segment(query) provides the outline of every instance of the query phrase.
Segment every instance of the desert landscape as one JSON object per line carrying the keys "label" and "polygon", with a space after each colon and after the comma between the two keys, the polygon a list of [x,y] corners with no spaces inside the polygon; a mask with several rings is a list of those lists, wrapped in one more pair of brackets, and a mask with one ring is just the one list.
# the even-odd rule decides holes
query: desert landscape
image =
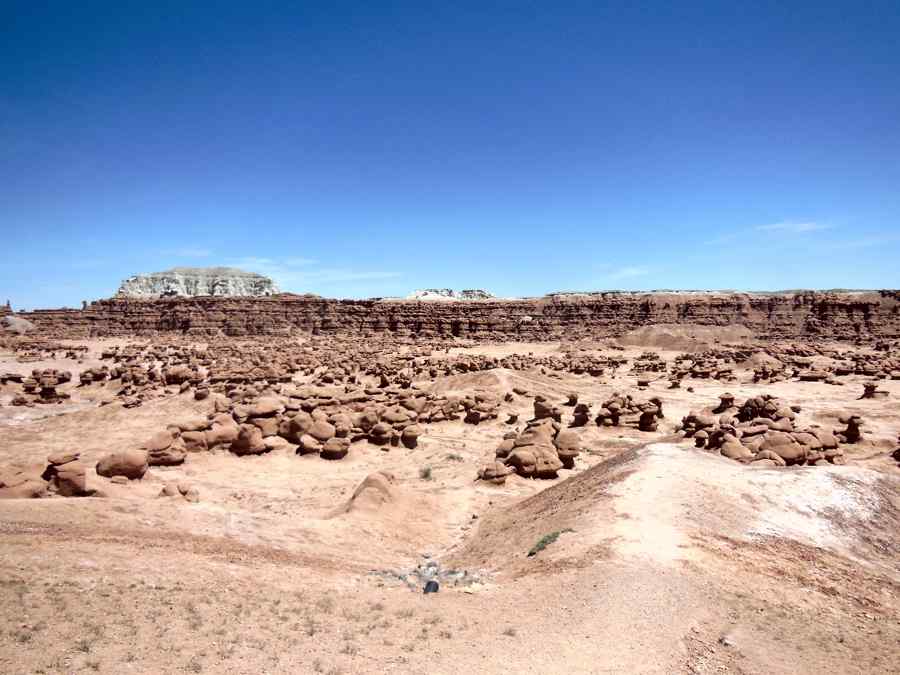
{"label": "desert landscape", "polygon": [[606,293],[498,300],[483,292],[422,291],[410,299],[342,301],[261,291],[256,295],[192,295],[168,282],[169,293],[144,286],[74,310],[19,312],[7,305],[0,349],[0,593],[0,671],[11,673],[285,672],[856,673],[897,673],[900,642],[900,327],[898,293]]}
{"label": "desert landscape", "polygon": [[0,675],[900,675],[900,2],[385,2],[28,2],[2,3],[0,99]]}

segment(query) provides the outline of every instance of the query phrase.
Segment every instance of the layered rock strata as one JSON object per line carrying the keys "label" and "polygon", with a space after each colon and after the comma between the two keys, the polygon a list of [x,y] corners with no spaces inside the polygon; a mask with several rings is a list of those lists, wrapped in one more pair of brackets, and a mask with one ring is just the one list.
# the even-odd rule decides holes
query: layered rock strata
{"label": "layered rock strata", "polygon": [[117,293],[117,297],[139,298],[150,298],[170,296],[196,297],[201,296],[226,297],[254,297],[269,296],[279,293],[278,289],[272,280],[260,274],[227,267],[197,268],[179,267],[162,272],[133,276],[123,281]]}
{"label": "layered rock strata", "polygon": [[615,336],[642,326],[658,324],[686,324],[712,326],[744,325],[760,338],[874,339],[900,337],[900,290],[866,292],[728,293],[643,293],[621,292],[549,296],[531,299],[462,301],[441,303],[395,300],[340,300],[285,294],[259,298],[219,298],[213,297],[137,299],[119,297],[90,303],[84,310],[39,310],[18,315],[33,322],[43,334],[65,336],[104,336],[149,334],[173,332],[191,335],[271,335],[295,332],[361,334],[386,332],[403,335],[536,340]]}
{"label": "layered rock strata", "polygon": [[486,291],[479,289],[466,289],[458,291],[451,289],[425,289],[418,290],[407,296],[407,300],[449,301],[470,300],[485,300],[492,299],[495,297]]}

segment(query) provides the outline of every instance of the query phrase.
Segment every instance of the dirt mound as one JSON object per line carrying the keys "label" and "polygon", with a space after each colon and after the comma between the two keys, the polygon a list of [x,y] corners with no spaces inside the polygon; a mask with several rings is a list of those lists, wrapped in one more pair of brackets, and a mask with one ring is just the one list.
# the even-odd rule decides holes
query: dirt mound
{"label": "dirt mound", "polygon": [[432,393],[441,395],[460,394],[473,390],[485,391],[497,394],[504,391],[506,384],[502,374],[494,371],[480,371],[442,377],[437,379],[431,389]]}
{"label": "dirt mound", "polygon": [[371,474],[364,479],[355,490],[353,494],[345,505],[339,509],[339,513],[347,513],[358,510],[367,511],[377,511],[383,506],[398,501],[398,493],[395,477],[389,473],[380,471]]}
{"label": "dirt mound", "polygon": [[0,329],[19,335],[23,335],[31,332],[35,330],[35,325],[29,320],[13,315],[8,315],[0,318]]}
{"label": "dirt mound", "polygon": [[742,325],[718,326],[708,326],[685,324],[658,324],[638,328],[630,331],[621,336],[618,340],[621,345],[679,351],[701,351],[718,344],[743,342],[754,339],[752,331]]}
{"label": "dirt mound", "polygon": [[[570,531],[576,528],[579,533],[585,524],[581,519],[585,514],[608,506],[608,491],[611,486],[628,477],[634,470],[639,458],[639,449],[631,449],[515,504],[501,511],[494,511],[482,520],[477,532],[466,544],[451,557],[451,563],[458,567],[472,566],[512,570],[524,573],[526,569],[521,564],[529,551],[545,537]],[[605,514],[611,518],[613,513],[609,511]]]}
{"label": "dirt mound", "polygon": [[555,541],[562,533],[575,532],[566,545],[555,547],[555,552],[570,560],[590,561],[599,551],[666,561],[690,557],[684,550],[692,539],[710,531],[747,541],[764,535],[797,541],[801,545],[828,548],[841,555],[859,557],[873,564],[887,563],[890,556],[900,552],[900,535],[885,540],[883,528],[872,529],[873,520],[900,522],[900,500],[896,499],[900,478],[887,478],[880,472],[858,467],[832,466],[786,472],[754,468],[670,442],[659,442],[627,451],[483,519],[478,531],[453,558],[454,564],[480,565],[517,574],[528,573],[527,554],[547,536]]}
{"label": "dirt mound", "polygon": [[751,355],[748,359],[740,364],[742,366],[754,369],[761,368],[766,368],[776,371],[784,367],[783,363],[773,356],[762,351],[757,351]]}

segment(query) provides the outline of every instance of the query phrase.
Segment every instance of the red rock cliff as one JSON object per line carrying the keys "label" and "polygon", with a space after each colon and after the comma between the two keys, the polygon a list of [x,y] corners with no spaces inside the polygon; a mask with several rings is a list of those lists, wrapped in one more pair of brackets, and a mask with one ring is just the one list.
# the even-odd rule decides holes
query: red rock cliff
{"label": "red rock cliff", "polygon": [[866,292],[728,293],[641,293],[619,292],[571,295],[554,295],[532,299],[444,302],[423,302],[396,300],[338,300],[286,294],[263,298],[168,298],[149,300],[118,298],[95,301],[82,310],[42,310],[21,314],[49,334],[76,336],[106,336],[174,332],[196,336],[222,334],[236,336],[289,333],[293,331],[370,333],[387,331],[404,334],[533,339],[615,335],[640,326],[655,324],[745,325],[761,337],[826,337],[832,339],[900,337],[900,291]]}

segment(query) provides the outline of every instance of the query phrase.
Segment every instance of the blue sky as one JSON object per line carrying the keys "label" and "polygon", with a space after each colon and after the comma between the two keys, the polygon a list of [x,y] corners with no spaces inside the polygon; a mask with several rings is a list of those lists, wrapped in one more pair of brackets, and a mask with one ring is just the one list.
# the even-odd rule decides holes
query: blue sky
{"label": "blue sky", "polygon": [[666,3],[518,2],[3,3],[0,17],[0,303],[8,296],[16,307],[55,307],[108,296],[127,275],[182,265],[235,265],[273,275],[285,290],[343,297],[401,295],[422,287],[481,287],[500,295],[534,295],[561,290],[684,288],[900,288],[900,4],[893,2]]}

